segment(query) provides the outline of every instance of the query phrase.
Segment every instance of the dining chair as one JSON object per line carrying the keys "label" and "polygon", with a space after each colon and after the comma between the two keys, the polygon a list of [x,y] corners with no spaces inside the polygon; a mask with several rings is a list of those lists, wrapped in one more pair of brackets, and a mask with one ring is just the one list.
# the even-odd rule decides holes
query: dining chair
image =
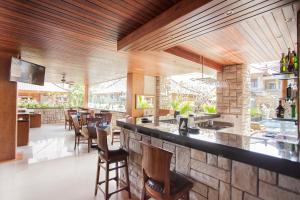
{"label": "dining chair", "polygon": [[71,109],[66,111],[68,112],[67,113],[69,122],[68,121],[69,126],[69,130],[72,130],[73,126],[73,124],[72,115],[76,115],[77,117],[77,110]]}
{"label": "dining chair", "polygon": [[183,176],[177,173],[170,170],[170,164],[172,156],[172,153],[160,148],[155,147],[141,141],[142,147],[142,166],[143,186],[141,198],[143,200],[151,198],[158,200],[176,200],[180,199],[189,200],[189,191],[193,188],[193,183]]}
{"label": "dining chair", "polygon": [[[89,148],[91,144],[90,143],[90,142],[89,138],[82,134],[82,130],[79,123],[77,115],[71,115],[71,118],[73,122],[75,135],[75,142],[74,149],[75,151],[77,146],[79,149],[79,144],[83,143],[88,144],[88,146]],[[89,149],[88,147],[88,152],[89,150]]]}

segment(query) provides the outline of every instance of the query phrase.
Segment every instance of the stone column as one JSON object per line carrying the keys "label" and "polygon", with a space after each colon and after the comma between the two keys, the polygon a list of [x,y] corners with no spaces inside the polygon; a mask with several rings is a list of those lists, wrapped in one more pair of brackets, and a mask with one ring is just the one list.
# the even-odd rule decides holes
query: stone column
{"label": "stone column", "polygon": [[9,81],[9,77],[11,62],[11,55],[4,53],[0,53],[0,114],[1,112],[0,119],[0,161],[10,160],[15,159],[16,151],[16,126],[17,112],[16,114],[17,106],[17,83]]}
{"label": "stone column", "polygon": [[156,78],[155,89],[155,112],[154,121],[155,125],[159,125],[159,119],[160,103],[160,77],[158,76],[154,77]]}
{"label": "stone column", "polygon": [[249,69],[247,65],[240,64],[236,65],[224,66],[221,72],[218,72],[217,77],[220,84],[217,90],[217,110],[221,115],[222,120],[228,121],[234,123],[234,129],[241,134],[247,135],[250,131],[250,94],[250,73]]}

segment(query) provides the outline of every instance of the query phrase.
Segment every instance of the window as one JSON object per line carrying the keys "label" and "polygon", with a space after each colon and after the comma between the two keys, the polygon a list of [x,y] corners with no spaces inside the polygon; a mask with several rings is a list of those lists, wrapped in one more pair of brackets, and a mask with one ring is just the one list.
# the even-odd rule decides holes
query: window
{"label": "window", "polygon": [[251,88],[257,88],[258,86],[258,80],[256,79],[251,79]]}
{"label": "window", "polygon": [[127,79],[125,78],[120,78],[120,79],[109,81],[102,83],[97,84],[90,87],[89,94],[90,98],[89,99],[89,107],[114,111],[119,111],[123,112],[126,111],[126,103]]}
{"label": "window", "polygon": [[269,90],[273,90],[277,89],[276,82],[274,81],[266,81],[265,84],[266,89]]}

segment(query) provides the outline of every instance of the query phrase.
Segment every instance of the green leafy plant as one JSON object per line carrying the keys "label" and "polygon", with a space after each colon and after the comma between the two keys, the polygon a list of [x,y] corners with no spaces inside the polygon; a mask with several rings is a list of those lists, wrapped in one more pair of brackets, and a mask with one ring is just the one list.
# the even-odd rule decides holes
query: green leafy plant
{"label": "green leafy plant", "polygon": [[254,107],[250,109],[250,113],[251,117],[257,117],[261,116],[262,113],[260,112],[258,108]]}
{"label": "green leafy plant", "polygon": [[182,102],[180,105],[179,112],[180,110],[180,115],[187,115],[188,113],[193,111],[193,109],[191,103],[192,102],[185,101],[187,102]]}
{"label": "green leafy plant", "polygon": [[83,86],[79,84],[76,84],[71,87],[71,90],[69,94],[69,107],[81,107],[83,106],[83,102],[84,90]]}
{"label": "green leafy plant", "polygon": [[178,100],[174,100],[171,102],[171,106],[172,110],[177,111],[178,111],[180,107],[180,102]]}
{"label": "green leafy plant", "polygon": [[208,104],[204,104],[203,103],[202,108],[205,113],[214,114],[212,113],[217,113],[216,107],[217,106]]}
{"label": "green leafy plant", "polygon": [[138,108],[141,109],[145,109],[149,108],[149,104],[148,103],[143,97],[144,96],[138,96],[137,105]]}

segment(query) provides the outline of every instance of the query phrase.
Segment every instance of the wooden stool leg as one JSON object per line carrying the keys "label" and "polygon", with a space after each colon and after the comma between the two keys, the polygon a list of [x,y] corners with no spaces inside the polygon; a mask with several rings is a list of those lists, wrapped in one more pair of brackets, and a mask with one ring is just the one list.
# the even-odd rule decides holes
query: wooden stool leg
{"label": "wooden stool leg", "polygon": [[97,195],[98,187],[99,180],[100,174],[100,168],[101,160],[100,156],[98,156],[97,171],[96,177],[95,192],[95,197]]}
{"label": "wooden stool leg", "polygon": [[119,175],[118,162],[116,162],[116,178],[117,188],[119,185]]}
{"label": "wooden stool leg", "polygon": [[111,145],[113,145],[114,135],[114,133],[112,133],[112,138]]}
{"label": "wooden stool leg", "polygon": [[127,185],[127,189],[129,198],[131,198],[130,185],[129,179],[128,166],[128,162],[126,158],[125,161],[125,172]]}
{"label": "wooden stool leg", "polygon": [[88,139],[88,154],[90,152],[91,144],[91,139]]}
{"label": "wooden stool leg", "polygon": [[106,162],[106,170],[105,185],[105,200],[108,200],[109,198],[108,193],[109,179],[109,164],[110,163]]}
{"label": "wooden stool leg", "polygon": [[76,149],[77,141],[77,136],[75,136],[75,140],[74,151]]}
{"label": "wooden stool leg", "polygon": [[146,200],[146,192],[144,187],[143,187],[141,196],[141,200]]}
{"label": "wooden stool leg", "polygon": [[189,200],[189,192],[187,192],[184,196],[184,200]]}

